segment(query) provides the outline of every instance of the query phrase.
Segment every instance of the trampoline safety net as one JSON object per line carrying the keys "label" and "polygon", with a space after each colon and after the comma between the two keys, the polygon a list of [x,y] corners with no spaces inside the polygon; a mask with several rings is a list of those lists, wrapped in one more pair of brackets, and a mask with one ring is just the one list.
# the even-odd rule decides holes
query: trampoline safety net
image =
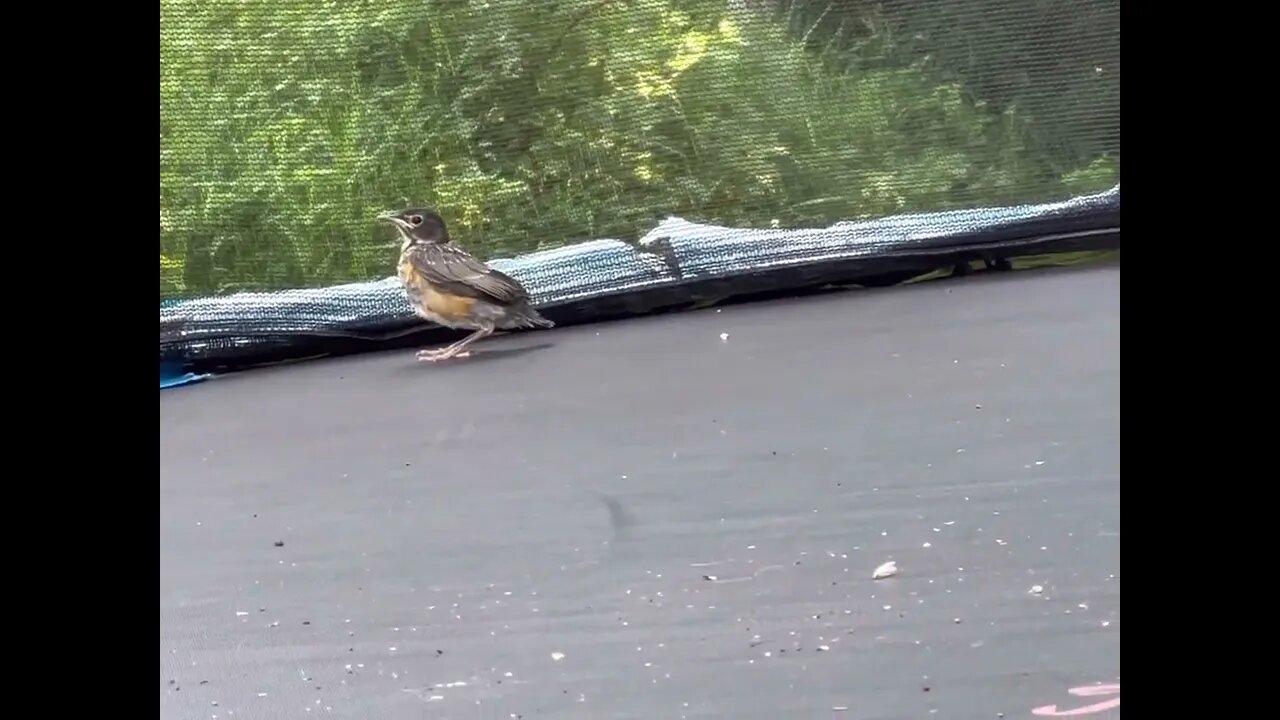
{"label": "trampoline safety net", "polygon": [[415,317],[395,276],[398,237],[377,215],[415,205],[438,209],[455,243],[521,281],[542,313],[560,324],[718,302],[735,297],[835,285],[884,285],[1059,253],[1074,255],[1119,250],[1119,2],[1115,0],[662,0],[384,0],[377,2],[161,0],[160,320],[162,366],[229,367],[423,337],[443,330]]}

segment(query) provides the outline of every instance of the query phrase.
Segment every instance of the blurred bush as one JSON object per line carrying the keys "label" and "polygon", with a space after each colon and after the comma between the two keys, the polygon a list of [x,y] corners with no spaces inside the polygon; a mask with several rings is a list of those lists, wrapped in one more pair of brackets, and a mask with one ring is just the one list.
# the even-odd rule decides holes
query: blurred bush
{"label": "blurred bush", "polygon": [[[1115,98],[1100,63],[1079,72],[1040,73],[1030,41],[1012,30],[1043,19],[1032,0],[1013,2],[1027,12],[983,11],[993,0],[918,4],[729,0],[583,0],[555,3],[518,0],[350,1],[161,0],[161,297],[315,285],[385,277],[393,273],[393,235],[373,218],[385,209],[424,202],[441,208],[459,242],[483,256],[508,255],[599,237],[635,238],[665,214],[716,223],[802,225],[906,211],[1052,199],[1109,188],[1118,180],[1118,24],[1093,30],[1115,38]],[[1081,8],[1098,4],[1082,0],[1053,11],[1065,43]],[[1041,56],[1093,62],[1042,44]],[[1016,42],[1015,60],[998,60]]]}

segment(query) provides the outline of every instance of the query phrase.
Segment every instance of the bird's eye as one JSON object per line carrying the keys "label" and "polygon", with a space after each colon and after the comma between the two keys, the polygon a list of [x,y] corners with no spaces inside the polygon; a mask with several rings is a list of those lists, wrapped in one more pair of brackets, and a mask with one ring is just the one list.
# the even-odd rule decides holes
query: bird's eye
{"label": "bird's eye", "polygon": [[416,226],[422,224],[423,220],[422,216],[418,215],[414,215],[409,218],[411,224]]}

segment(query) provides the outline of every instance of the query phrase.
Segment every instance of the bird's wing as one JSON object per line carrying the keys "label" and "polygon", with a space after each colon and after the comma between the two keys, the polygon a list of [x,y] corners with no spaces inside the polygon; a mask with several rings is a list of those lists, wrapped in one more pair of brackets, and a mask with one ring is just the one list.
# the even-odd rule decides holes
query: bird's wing
{"label": "bird's wing", "polygon": [[506,304],[527,298],[527,293],[518,281],[499,271],[489,267],[457,246],[438,243],[422,243],[409,248],[409,260],[413,267],[429,282],[457,295],[491,300]]}

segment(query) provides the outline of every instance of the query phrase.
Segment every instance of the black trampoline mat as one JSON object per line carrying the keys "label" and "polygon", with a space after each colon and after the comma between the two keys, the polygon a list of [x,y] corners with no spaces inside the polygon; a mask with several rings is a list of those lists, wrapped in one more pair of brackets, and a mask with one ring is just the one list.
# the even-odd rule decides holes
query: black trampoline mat
{"label": "black trampoline mat", "polygon": [[[160,714],[162,718],[929,718],[1029,718],[1037,707],[1057,705],[1059,712],[1119,698],[1119,266],[1009,273],[510,335],[477,344],[474,357],[440,365],[417,363],[407,350],[260,369],[161,393],[160,568]],[[892,559],[898,575],[873,581],[873,569]],[[1072,688],[1115,683],[1092,697]],[[1087,717],[1118,717],[1115,707]]]}

